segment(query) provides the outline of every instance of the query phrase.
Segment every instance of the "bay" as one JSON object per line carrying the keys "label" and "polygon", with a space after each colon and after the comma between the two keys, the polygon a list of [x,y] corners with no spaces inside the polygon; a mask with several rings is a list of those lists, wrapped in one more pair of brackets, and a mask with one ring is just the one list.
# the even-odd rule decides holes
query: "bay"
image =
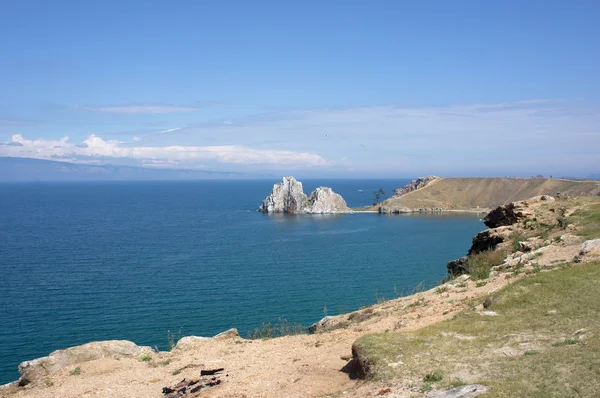
{"label": "bay", "polygon": [[[445,262],[465,254],[473,235],[484,228],[476,215],[387,216],[375,214],[282,216],[259,214],[256,210],[276,180],[216,181],[20,183],[0,184],[0,359],[0,384],[18,379],[17,365],[22,361],[48,355],[51,351],[97,340],[124,339],[166,350],[168,331],[185,335],[210,336],[235,326],[243,336],[264,322],[275,322],[280,318],[308,325],[325,316],[350,311],[410,291],[421,281],[430,287],[446,275]],[[304,189],[307,193],[319,185],[329,186],[344,196],[350,207],[370,205],[373,191],[381,187],[389,194],[408,180],[305,180]]]}

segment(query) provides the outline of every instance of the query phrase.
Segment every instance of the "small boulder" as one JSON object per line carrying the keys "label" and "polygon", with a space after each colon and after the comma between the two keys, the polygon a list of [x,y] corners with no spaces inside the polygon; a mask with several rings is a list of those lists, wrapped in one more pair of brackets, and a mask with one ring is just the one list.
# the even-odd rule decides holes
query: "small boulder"
{"label": "small boulder", "polygon": [[333,317],[330,316],[326,316],[319,321],[308,327],[308,332],[311,334],[317,333],[322,331],[326,329],[327,325],[327,324]]}
{"label": "small boulder", "polygon": [[235,328],[231,328],[214,336],[213,338],[217,340],[226,340],[230,339],[239,338],[240,336],[238,330]]}
{"label": "small boulder", "polygon": [[600,255],[600,239],[596,239],[592,240],[589,240],[583,243],[580,248],[579,251],[579,255],[582,255],[581,256],[590,254],[595,255]]}
{"label": "small boulder", "polygon": [[203,343],[209,340],[210,340],[210,338],[198,336],[187,336],[180,338],[174,349],[183,351],[191,349],[198,345],[198,344]]}
{"label": "small boulder", "polygon": [[524,252],[530,252],[536,249],[533,243],[529,241],[520,241],[519,243],[518,241],[519,251],[526,253]]}

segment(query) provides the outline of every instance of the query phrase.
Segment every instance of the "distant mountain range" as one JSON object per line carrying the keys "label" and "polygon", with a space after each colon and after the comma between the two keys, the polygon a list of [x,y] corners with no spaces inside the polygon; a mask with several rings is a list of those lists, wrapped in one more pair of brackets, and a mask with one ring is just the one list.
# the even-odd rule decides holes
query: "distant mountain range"
{"label": "distant mountain range", "polygon": [[230,178],[249,178],[247,173],[188,170],[158,169],[117,165],[88,165],[46,160],[23,158],[0,157],[0,181],[74,181],[83,180],[90,181],[113,180],[176,180]]}

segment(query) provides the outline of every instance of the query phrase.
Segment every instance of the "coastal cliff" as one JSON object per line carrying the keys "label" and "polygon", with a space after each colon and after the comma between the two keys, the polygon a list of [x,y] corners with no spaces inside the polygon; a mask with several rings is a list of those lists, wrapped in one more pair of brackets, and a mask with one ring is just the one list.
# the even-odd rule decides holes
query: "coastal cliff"
{"label": "coastal cliff", "polygon": [[332,189],[327,187],[317,187],[308,197],[303,191],[302,183],[291,177],[283,177],[281,182],[274,184],[271,194],[267,196],[259,208],[259,212],[268,213],[311,214],[328,214],[347,213],[351,212],[342,196],[332,191]]}

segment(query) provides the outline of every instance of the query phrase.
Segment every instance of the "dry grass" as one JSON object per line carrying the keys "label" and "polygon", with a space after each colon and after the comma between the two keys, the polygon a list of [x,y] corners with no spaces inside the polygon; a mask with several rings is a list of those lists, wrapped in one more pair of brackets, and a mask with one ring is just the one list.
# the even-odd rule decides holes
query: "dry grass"
{"label": "dry grass", "polygon": [[[373,376],[377,379],[396,379],[413,386],[419,386],[425,376],[432,373],[443,375],[443,379],[433,383],[435,387],[449,387],[451,380],[459,379],[465,382],[479,382],[490,387],[489,397],[595,397],[600,388],[600,307],[597,302],[600,292],[600,261],[548,273],[542,273],[519,281],[497,293],[499,299],[488,309],[497,312],[498,316],[484,316],[475,311],[467,311],[450,320],[410,333],[389,332],[364,336],[355,343],[373,365]],[[581,340],[573,334],[580,329],[586,329]],[[387,364],[399,362],[403,365],[391,367]]]}
{"label": "dry grass", "polygon": [[430,208],[441,207],[449,209],[474,209],[478,207],[483,208],[492,208],[507,202],[526,199],[543,194],[555,195],[557,191],[572,196],[583,196],[594,195],[600,191],[599,183],[595,181],[576,181],[540,178],[529,179],[515,178],[442,178],[419,190],[410,193],[398,198],[391,198],[382,203],[387,208]]}
{"label": "dry grass", "polygon": [[468,258],[466,266],[468,273],[474,281],[488,278],[492,267],[502,264],[506,256],[506,252],[501,250],[492,251],[487,251],[470,255]]}

